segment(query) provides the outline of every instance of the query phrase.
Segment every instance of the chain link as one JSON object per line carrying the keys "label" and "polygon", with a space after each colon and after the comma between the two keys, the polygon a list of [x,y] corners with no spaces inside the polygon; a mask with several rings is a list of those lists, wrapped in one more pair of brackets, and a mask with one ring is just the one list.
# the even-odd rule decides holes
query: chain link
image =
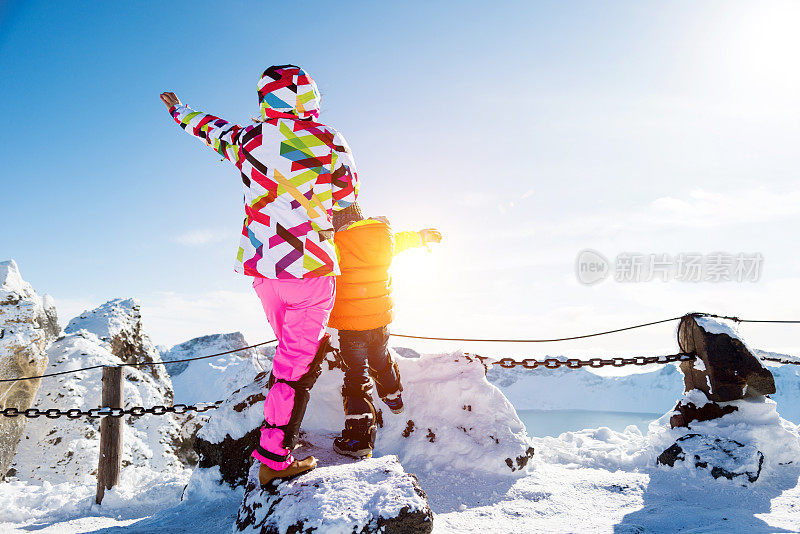
{"label": "chain link", "polygon": [[[564,359],[550,358],[539,360],[528,358],[521,360],[505,357],[498,360],[492,360],[488,357],[470,353],[466,353],[463,355],[469,362],[476,361],[482,364],[488,369],[488,365],[496,365],[508,369],[520,367],[530,370],[540,368],[554,370],[563,366],[572,369],[579,369],[583,367],[599,368],[607,366],[620,367],[631,365],[643,366],[653,364],[662,364],[692,360],[697,356],[689,353],[681,353],[663,356],[640,356],[628,358],[617,357],[609,359],[593,358],[586,360],[575,358]],[[334,360],[326,359],[330,369],[336,368],[343,369],[343,363],[337,349],[334,353]]]}
{"label": "chain link", "polygon": [[781,358],[762,356],[761,359],[764,360],[785,364],[800,365],[800,360],[789,360]]}
{"label": "chain link", "polygon": [[[528,358],[519,361],[509,357],[493,360],[485,356],[467,353],[463,355],[469,362],[476,361],[482,364],[488,370],[488,365],[495,365],[508,369],[520,367],[530,370],[540,368],[553,370],[562,367],[570,369],[579,369],[584,367],[599,368],[607,366],[620,367],[631,365],[643,366],[653,364],[663,364],[693,360],[697,355],[689,353],[680,353],[663,356],[640,356],[627,358],[617,357],[608,359],[592,358],[585,360],[574,358],[565,359],[551,358],[540,360]],[[108,417],[120,418],[125,416],[138,417],[145,415],[163,415],[170,413],[181,415],[190,412],[202,413],[219,407],[223,400],[212,403],[201,403],[190,405],[178,403],[171,406],[158,405],[148,408],[137,406],[126,409],[118,408],[95,408],[84,410],[75,408],[64,410],[54,408],[43,410],[32,408],[21,410],[11,407],[0,410],[0,416],[9,417],[23,417],[34,419],[43,416],[50,419],[65,417],[69,419]],[[333,359],[326,359],[330,369],[343,367],[343,361],[338,350],[333,350]],[[800,360],[789,360],[781,358],[762,356],[760,359],[785,364],[800,365]]]}
{"label": "chain link", "polygon": [[[620,367],[631,365],[643,366],[653,364],[662,364],[692,360],[697,356],[689,353],[680,353],[666,356],[640,356],[627,358],[617,357],[608,359],[596,358],[585,360],[574,358],[565,359],[551,358],[540,360],[529,358],[521,360],[505,357],[498,360],[491,360],[487,357],[475,354],[463,354],[468,361],[477,361],[483,364],[488,370],[488,365],[494,365],[508,369],[518,367],[529,369],[543,368],[552,370],[564,367],[571,369],[579,369],[583,367],[599,368],[607,366]],[[800,363],[784,361],[784,363]]]}
{"label": "chain link", "polygon": [[9,417],[25,417],[31,419],[35,419],[43,416],[49,419],[56,419],[64,416],[70,419],[78,419],[82,417],[96,418],[103,417],[121,418],[125,416],[139,417],[147,414],[152,415],[164,415],[168,413],[174,413],[180,415],[190,412],[202,413],[213,409],[217,409],[223,401],[217,401],[213,403],[199,403],[194,405],[176,404],[169,406],[158,405],[148,408],[137,406],[126,409],[118,408],[93,408],[86,410],[75,408],[64,410],[53,408],[42,410],[35,408],[30,408],[26,410],[21,410],[12,407],[0,410],[0,416]]}

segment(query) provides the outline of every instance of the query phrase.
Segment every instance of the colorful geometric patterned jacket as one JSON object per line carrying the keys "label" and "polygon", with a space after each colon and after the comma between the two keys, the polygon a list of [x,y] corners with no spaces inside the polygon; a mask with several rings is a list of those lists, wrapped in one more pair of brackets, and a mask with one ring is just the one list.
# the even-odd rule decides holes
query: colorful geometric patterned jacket
{"label": "colorful geometric patterned jacket", "polygon": [[245,217],[235,270],[246,275],[266,278],[299,279],[340,274],[332,238],[331,211],[343,209],[356,201],[359,185],[352,153],[343,137],[334,129],[315,121],[319,115],[320,95],[315,82],[301,68],[291,65],[269,67],[257,84],[263,122],[244,127],[181,105],[172,107],[169,112],[184,130],[200,139],[240,169],[244,191]]}

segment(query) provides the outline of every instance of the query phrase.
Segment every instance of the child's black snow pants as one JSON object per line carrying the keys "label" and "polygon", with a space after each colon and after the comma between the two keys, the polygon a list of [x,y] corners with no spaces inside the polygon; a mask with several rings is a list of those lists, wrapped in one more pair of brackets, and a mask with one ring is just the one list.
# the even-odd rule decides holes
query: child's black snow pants
{"label": "child's black snow pants", "polygon": [[388,349],[389,333],[388,327],[384,326],[376,329],[361,331],[339,330],[340,350],[344,365],[344,385],[342,391],[345,415],[346,415],[345,430],[346,438],[367,439],[374,446],[376,412],[372,398],[372,385],[373,379],[379,397],[384,398],[402,390],[398,368]]}

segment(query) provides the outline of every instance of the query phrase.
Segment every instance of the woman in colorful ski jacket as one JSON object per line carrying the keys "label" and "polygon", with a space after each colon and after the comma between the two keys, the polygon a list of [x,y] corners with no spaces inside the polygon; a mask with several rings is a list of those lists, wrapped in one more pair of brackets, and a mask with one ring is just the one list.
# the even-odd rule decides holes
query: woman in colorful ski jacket
{"label": "woman in colorful ski jacket", "polygon": [[264,406],[265,423],[261,430],[260,441],[251,455],[261,462],[260,478],[263,485],[273,478],[292,476],[315,467],[317,461],[312,457],[296,461],[292,456],[311,388],[319,375],[321,362],[327,350],[327,339],[322,337],[335,300],[335,275],[340,274],[333,242],[332,213],[355,203],[358,191],[358,179],[352,154],[345,140],[335,129],[318,122],[320,94],[314,80],[302,69],[292,64],[268,67],[257,84],[262,120],[248,126],[241,126],[193,109],[181,103],[173,93],[162,93],[161,98],[180,127],[200,140],[239,168],[244,190],[245,216],[235,270],[254,279],[253,285],[278,341],[269,389]]}

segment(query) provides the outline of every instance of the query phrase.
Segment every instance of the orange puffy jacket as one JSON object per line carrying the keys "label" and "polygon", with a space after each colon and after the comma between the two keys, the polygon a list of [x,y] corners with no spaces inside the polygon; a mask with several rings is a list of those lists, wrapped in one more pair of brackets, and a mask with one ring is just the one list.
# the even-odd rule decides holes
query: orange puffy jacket
{"label": "orange puffy jacket", "polygon": [[384,220],[368,219],[353,223],[344,230],[335,233],[334,238],[341,274],[337,277],[335,304],[327,326],[340,330],[364,331],[386,326],[392,322],[393,316],[392,285],[389,270],[394,255],[406,249],[422,245],[423,241],[419,232],[402,232],[393,234],[389,225]]}

